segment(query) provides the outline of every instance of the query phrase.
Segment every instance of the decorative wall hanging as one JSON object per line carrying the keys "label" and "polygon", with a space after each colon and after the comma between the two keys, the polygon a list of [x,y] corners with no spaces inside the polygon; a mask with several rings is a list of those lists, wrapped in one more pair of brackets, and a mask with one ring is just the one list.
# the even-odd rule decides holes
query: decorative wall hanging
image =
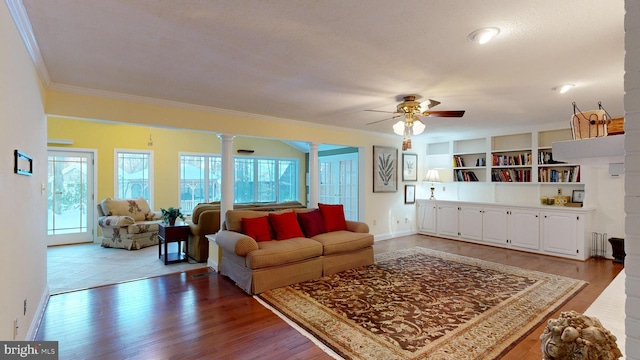
{"label": "decorative wall hanging", "polygon": [[402,181],[418,181],[418,158],[417,154],[402,154]]}
{"label": "decorative wall hanging", "polygon": [[603,137],[608,135],[608,124],[611,123],[611,117],[601,104],[601,102],[598,102],[598,110],[584,111],[586,112],[581,111],[577,106],[575,102],[572,102],[574,114],[571,119],[571,124],[572,136],[574,140],[585,139],[597,137]]}
{"label": "decorative wall hanging", "polygon": [[33,174],[33,162],[32,158],[28,155],[18,150],[14,150],[14,173],[21,175],[32,176]]}
{"label": "decorative wall hanging", "polygon": [[405,196],[404,203],[407,204],[414,204],[415,202],[415,185],[405,185]]}
{"label": "decorative wall hanging", "polygon": [[373,146],[373,192],[397,192],[397,170],[398,152],[397,148],[381,146]]}

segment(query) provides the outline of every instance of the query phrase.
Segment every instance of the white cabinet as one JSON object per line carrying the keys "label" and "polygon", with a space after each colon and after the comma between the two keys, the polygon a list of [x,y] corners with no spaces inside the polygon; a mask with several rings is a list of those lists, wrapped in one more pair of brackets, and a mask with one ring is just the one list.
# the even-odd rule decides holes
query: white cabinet
{"label": "white cabinet", "polygon": [[437,203],[433,201],[427,200],[416,200],[418,232],[428,234],[437,234],[437,227],[436,218],[437,212]]}
{"label": "white cabinet", "polygon": [[539,217],[540,212],[536,210],[516,209],[510,209],[508,212],[508,238],[507,243],[514,248],[521,248],[527,250],[540,250],[540,221]]}
{"label": "white cabinet", "polygon": [[428,234],[435,234],[442,237],[545,254],[582,260],[586,260],[590,253],[590,222],[591,210],[581,208],[577,209],[551,206],[502,205],[498,204],[446,201],[418,200],[418,232]]}
{"label": "white cabinet", "polygon": [[507,219],[508,209],[501,207],[485,207],[483,210],[483,232],[482,237],[483,241],[489,242],[495,244],[504,245],[507,241],[507,232],[508,228],[507,223]]}
{"label": "white cabinet", "polygon": [[547,252],[582,258],[585,254],[584,243],[584,235],[583,231],[578,232],[583,227],[584,219],[575,213],[558,211],[542,211],[542,228],[543,250]]}
{"label": "white cabinet", "polygon": [[453,203],[438,203],[437,216],[437,234],[446,237],[452,237],[457,238],[459,234],[458,233],[458,205]]}
{"label": "white cabinet", "polygon": [[483,232],[483,208],[474,206],[461,206],[459,214],[459,234],[463,239],[482,240]]}

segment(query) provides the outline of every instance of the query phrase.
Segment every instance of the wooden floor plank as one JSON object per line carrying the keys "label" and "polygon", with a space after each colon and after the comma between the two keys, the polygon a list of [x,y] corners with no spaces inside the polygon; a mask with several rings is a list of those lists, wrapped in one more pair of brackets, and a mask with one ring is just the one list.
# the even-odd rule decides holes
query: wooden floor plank
{"label": "wooden floor plank", "polygon": [[[232,281],[207,269],[197,269],[192,271],[51,296],[35,339],[59,341],[60,359],[217,359],[221,358],[244,359],[307,359],[322,360],[331,358],[309,340],[237,287]],[[583,262],[418,235],[413,235],[377,242],[374,246],[375,254],[418,246],[588,281],[589,285],[551,316],[556,319],[560,311],[573,310],[584,312],[624,266],[608,260],[590,260]],[[504,359],[541,359],[539,336],[546,321],[513,347]]]}

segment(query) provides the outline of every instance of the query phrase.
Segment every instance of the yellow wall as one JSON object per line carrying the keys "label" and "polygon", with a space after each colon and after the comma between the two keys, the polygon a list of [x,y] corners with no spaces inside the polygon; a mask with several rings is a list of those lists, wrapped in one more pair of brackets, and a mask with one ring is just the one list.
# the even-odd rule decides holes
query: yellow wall
{"label": "yellow wall", "polygon": [[[196,153],[221,154],[221,142],[216,134],[207,132],[160,128],[116,123],[91,121],[50,116],[48,120],[48,138],[72,140],[73,145],[51,145],[61,149],[76,148],[97,150],[97,158],[96,165],[98,170],[97,181],[98,191],[96,200],[99,201],[107,197],[114,197],[114,149],[140,150],[153,151],[154,165],[154,187],[153,206],[155,210],[179,205],[178,185],[179,181],[179,153]],[[235,137],[233,143],[234,153],[239,149],[251,149],[256,151],[250,156],[268,156],[298,159],[300,168],[300,183],[304,184],[305,172],[305,154],[281,141],[246,137]],[[300,192],[300,201],[305,204],[304,191]],[[153,141],[153,146],[148,145],[150,134]]]}

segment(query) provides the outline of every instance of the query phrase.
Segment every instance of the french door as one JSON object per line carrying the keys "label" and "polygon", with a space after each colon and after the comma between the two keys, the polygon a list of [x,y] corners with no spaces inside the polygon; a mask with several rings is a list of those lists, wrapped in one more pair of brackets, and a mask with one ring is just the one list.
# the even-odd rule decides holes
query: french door
{"label": "french door", "polygon": [[48,246],[57,245],[88,242],[93,242],[95,234],[94,189],[94,161],[95,153],[90,150],[75,151],[71,150],[59,150],[49,148],[48,153],[48,206],[47,210],[48,216],[47,226],[48,234]]}
{"label": "french door", "polygon": [[319,202],[330,204],[342,204],[346,219],[358,221],[358,153],[344,154],[319,157]]}

